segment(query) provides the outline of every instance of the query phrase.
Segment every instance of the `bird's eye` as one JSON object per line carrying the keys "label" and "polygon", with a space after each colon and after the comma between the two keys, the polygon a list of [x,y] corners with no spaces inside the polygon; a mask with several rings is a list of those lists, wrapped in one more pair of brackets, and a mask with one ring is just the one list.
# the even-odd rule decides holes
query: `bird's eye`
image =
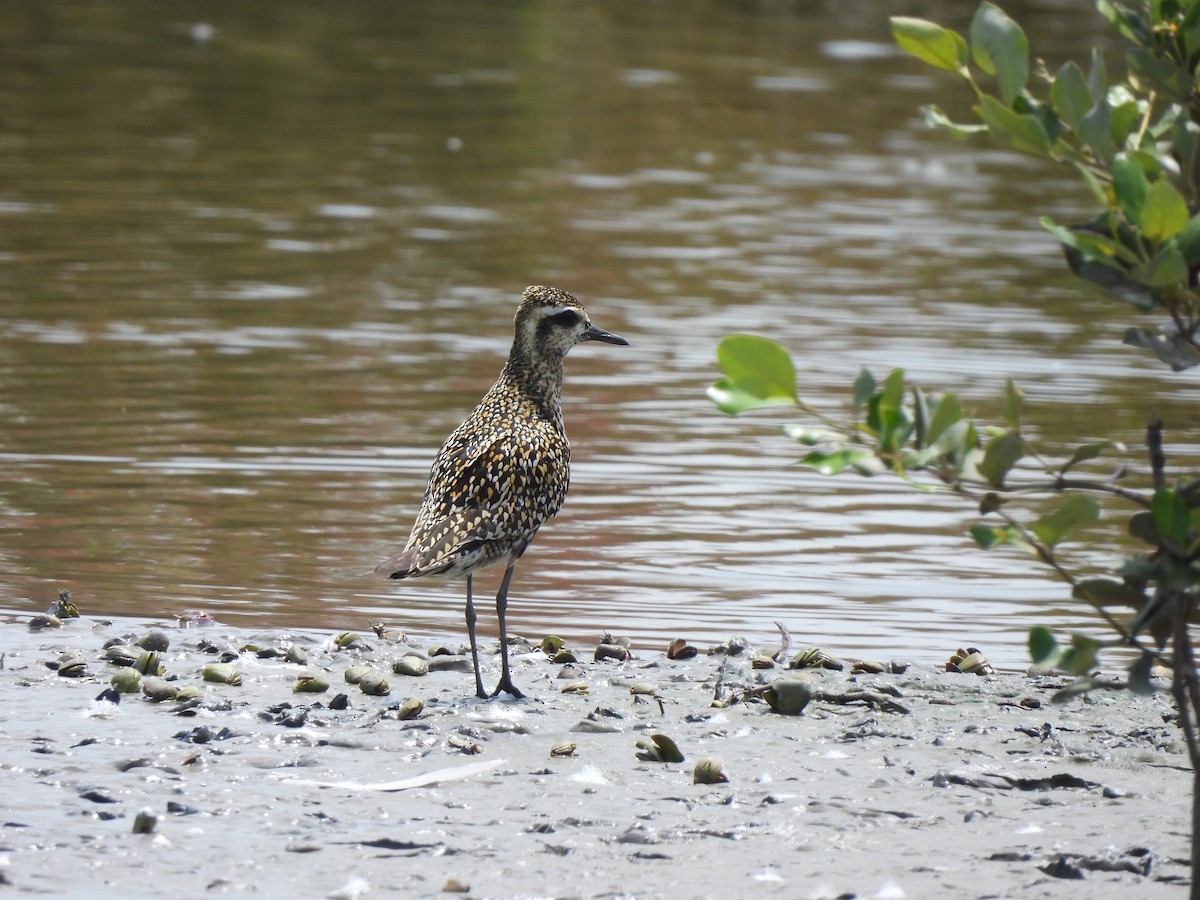
{"label": "bird's eye", "polygon": [[554,315],[550,318],[557,324],[564,327],[573,327],[579,323],[581,319],[580,314],[573,310],[568,309]]}

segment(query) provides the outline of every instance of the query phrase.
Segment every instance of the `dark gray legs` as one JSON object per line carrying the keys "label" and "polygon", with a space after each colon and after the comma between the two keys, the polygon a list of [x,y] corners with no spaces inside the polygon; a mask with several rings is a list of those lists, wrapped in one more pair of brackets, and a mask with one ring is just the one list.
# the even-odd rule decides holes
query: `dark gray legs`
{"label": "dark gray legs", "polygon": [[476,693],[478,697],[486,699],[488,695],[483,687],[479,664],[475,628],[477,618],[472,601],[472,577],[469,573],[466,577],[467,590],[466,619],[476,687]]}
{"label": "dark gray legs", "polygon": [[511,579],[515,569],[515,561],[505,572],[496,599],[496,607],[499,626],[502,655],[502,671],[500,680],[492,696],[496,696],[503,691],[519,699],[525,695],[512,683],[509,666],[505,618],[507,602],[507,593]]}
{"label": "dark gray legs", "polygon": [[472,577],[469,573],[466,577],[467,589],[466,620],[476,686],[476,696],[485,699],[496,696],[505,691],[519,700],[525,695],[514,685],[511,679],[508,656],[506,626],[507,593],[515,568],[515,561],[505,572],[496,599],[496,607],[499,625],[502,656],[502,671],[500,680],[495,690],[489,695],[483,686],[480,670],[475,629],[477,618],[472,599]]}

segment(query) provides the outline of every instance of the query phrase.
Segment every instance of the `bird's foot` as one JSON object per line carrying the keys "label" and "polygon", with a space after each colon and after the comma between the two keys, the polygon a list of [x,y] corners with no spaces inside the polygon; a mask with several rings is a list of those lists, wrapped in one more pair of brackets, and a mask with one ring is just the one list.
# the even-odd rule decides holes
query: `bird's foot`
{"label": "bird's foot", "polygon": [[497,697],[500,693],[505,692],[509,694],[516,699],[522,699],[526,696],[514,685],[509,677],[502,677],[495,690],[492,692],[491,697]]}

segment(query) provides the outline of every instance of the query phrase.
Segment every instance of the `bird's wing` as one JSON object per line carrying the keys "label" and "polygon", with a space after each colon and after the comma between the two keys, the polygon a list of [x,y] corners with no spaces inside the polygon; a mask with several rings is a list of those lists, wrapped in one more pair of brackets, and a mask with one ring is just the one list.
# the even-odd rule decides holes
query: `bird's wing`
{"label": "bird's wing", "polygon": [[530,541],[542,523],[557,512],[566,496],[569,446],[557,431],[530,426],[474,438],[454,434],[448,439],[435,461],[421,508],[403,554],[380,568],[403,566],[413,575],[448,571],[463,556],[492,541],[521,545]]}

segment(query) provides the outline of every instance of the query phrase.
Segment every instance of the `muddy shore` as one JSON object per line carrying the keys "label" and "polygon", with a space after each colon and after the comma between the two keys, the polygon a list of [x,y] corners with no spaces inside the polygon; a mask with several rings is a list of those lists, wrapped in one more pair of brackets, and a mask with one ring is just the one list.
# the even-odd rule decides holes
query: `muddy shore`
{"label": "muddy shore", "polygon": [[[1191,775],[1166,685],[1151,697],[1106,690],[1063,705],[1049,700],[1067,679],[1013,672],[977,677],[912,665],[899,674],[753,668],[753,649],[669,660],[663,648],[632,648],[631,660],[593,660],[595,646],[572,648],[579,662],[552,662],[539,646],[513,647],[514,678],[527,699],[474,700],[469,664],[460,656],[429,657],[438,644],[459,650],[460,635],[374,635],[339,648],[332,633],[247,631],[220,625],[66,619],[60,628],[30,630],[27,615],[0,620],[0,763],[5,808],[0,836],[0,886],[13,895],[147,897],[222,895],[315,897],[432,896],[595,898],[762,897],[796,898],[1186,897]],[[156,629],[168,640],[158,657],[169,688],[190,687],[184,698],[153,702],[140,692],[103,696],[115,671],[106,643],[132,644]],[[775,713],[756,693],[780,676],[805,680],[814,696],[800,716]],[[388,681],[388,695],[369,695],[343,677],[356,664],[376,668]],[[654,734],[668,735],[684,756],[683,763],[642,759]],[[242,684],[206,682],[200,673],[224,652]],[[694,784],[696,762],[714,759],[729,781]],[[392,664],[406,655],[430,659],[427,675],[397,674]],[[324,693],[293,692],[302,674],[327,680]],[[495,641],[485,642],[485,681],[499,675]]]}

